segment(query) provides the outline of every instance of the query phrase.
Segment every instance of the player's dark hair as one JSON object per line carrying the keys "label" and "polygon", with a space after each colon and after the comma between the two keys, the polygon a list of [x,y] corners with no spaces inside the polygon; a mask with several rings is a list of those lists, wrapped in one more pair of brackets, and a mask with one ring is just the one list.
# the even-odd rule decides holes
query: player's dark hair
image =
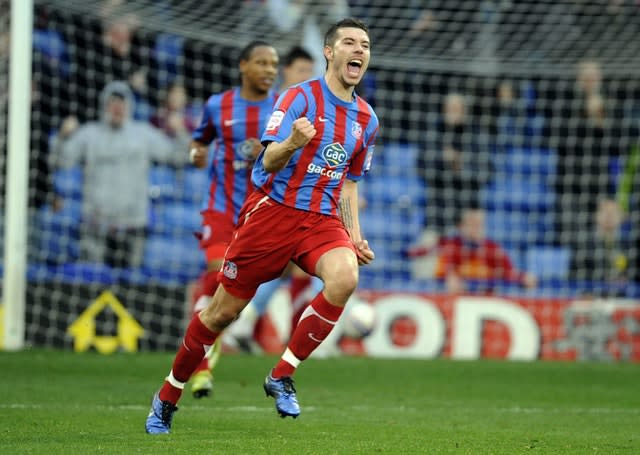
{"label": "player's dark hair", "polygon": [[269,47],[274,47],[269,43],[262,40],[254,40],[244,47],[241,52],[238,61],[246,61],[250,59],[252,53],[255,48],[264,46]]}
{"label": "player's dark hair", "polygon": [[369,35],[369,30],[365,23],[358,19],[352,18],[345,18],[336,23],[329,28],[325,35],[324,42],[324,46],[332,46],[336,39],[337,31],[341,28],[358,28],[364,31]]}
{"label": "player's dark hair", "polygon": [[290,66],[294,62],[299,59],[303,59],[311,62],[315,61],[313,57],[307,50],[300,46],[293,46],[284,57],[282,63],[284,67]]}

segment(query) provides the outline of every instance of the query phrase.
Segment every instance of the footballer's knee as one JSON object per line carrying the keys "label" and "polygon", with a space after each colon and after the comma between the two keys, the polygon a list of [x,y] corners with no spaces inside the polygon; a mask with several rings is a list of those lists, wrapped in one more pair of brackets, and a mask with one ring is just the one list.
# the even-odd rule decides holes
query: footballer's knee
{"label": "footballer's knee", "polygon": [[324,283],[325,287],[324,292],[330,302],[336,305],[343,306],[356,289],[358,284],[358,269],[347,264],[342,264],[344,265],[336,267],[332,271],[326,274]]}

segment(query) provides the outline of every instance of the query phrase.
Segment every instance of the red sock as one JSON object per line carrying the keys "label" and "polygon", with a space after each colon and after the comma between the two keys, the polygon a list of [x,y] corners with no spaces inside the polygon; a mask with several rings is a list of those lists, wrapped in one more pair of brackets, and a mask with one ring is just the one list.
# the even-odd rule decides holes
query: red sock
{"label": "red sock", "polygon": [[321,291],[312,301],[303,313],[294,332],[283,356],[272,371],[272,377],[277,378],[284,376],[291,376],[294,372],[300,362],[306,359],[320,344],[329,334],[335,325],[344,308],[333,305],[327,301]]}
{"label": "red sock", "polygon": [[311,277],[307,275],[303,276],[292,276],[289,289],[291,298],[292,308],[292,313],[290,329],[290,338],[292,336],[296,326],[302,314],[310,302],[309,302],[308,298],[310,298],[305,291],[307,290],[311,283]]}
{"label": "red sock", "polygon": [[302,315],[308,306],[310,302],[305,300],[300,299],[297,305],[292,308],[292,312],[290,330],[290,335],[289,339],[291,339],[298,323]]}
{"label": "red sock", "polygon": [[[186,383],[202,360],[205,354],[205,346],[209,346],[213,345],[219,334],[211,331],[202,323],[197,315],[195,315],[188,327],[182,343],[176,355],[172,368],[173,377],[179,382]],[[169,401],[176,404],[182,394],[182,389],[174,386],[166,380],[159,393],[160,400]]]}

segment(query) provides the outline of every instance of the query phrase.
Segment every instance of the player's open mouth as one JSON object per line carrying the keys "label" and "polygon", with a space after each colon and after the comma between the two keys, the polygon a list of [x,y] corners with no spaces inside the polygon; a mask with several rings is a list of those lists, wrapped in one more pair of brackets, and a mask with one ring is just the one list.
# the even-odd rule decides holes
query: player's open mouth
{"label": "player's open mouth", "polygon": [[349,76],[353,77],[357,77],[360,75],[362,67],[362,61],[358,59],[354,59],[354,60],[349,61],[347,65],[347,69]]}

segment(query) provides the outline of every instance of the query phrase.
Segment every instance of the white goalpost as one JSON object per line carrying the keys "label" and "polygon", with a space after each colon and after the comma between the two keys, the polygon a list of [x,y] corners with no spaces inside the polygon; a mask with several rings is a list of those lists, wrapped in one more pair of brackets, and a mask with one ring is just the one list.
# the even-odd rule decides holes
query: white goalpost
{"label": "white goalpost", "polygon": [[10,71],[8,118],[8,148],[6,178],[4,257],[4,272],[2,302],[4,303],[4,350],[21,350],[25,345],[25,306],[26,276],[28,176],[31,80],[31,56],[33,4],[32,0],[11,0]]}

